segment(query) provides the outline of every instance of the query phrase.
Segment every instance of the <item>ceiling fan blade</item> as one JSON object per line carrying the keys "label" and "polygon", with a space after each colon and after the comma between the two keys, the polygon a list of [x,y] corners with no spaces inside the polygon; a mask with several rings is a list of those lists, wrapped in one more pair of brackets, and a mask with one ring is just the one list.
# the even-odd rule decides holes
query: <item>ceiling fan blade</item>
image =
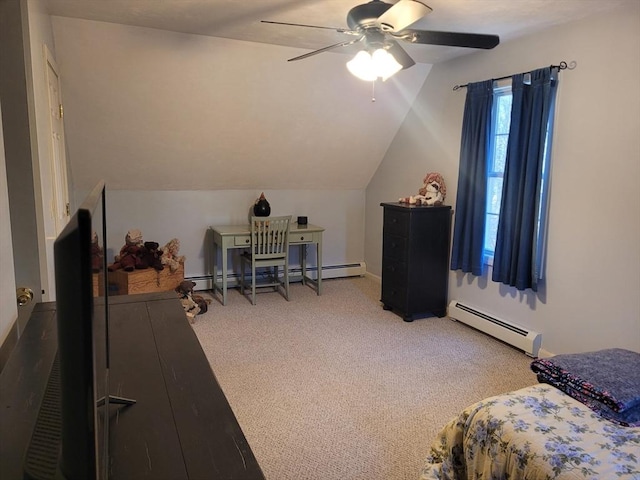
{"label": "ceiling fan blade", "polygon": [[351,33],[351,31],[344,28],[340,28],[321,26],[305,24],[292,23],[282,22],[275,21],[261,20],[261,23],[266,23],[271,24],[291,26],[295,26],[311,28],[326,29],[335,31],[341,33]]}
{"label": "ceiling fan blade", "polygon": [[400,38],[411,43],[438,45],[461,47],[484,49],[491,49],[495,47],[499,44],[499,36],[486,34],[478,34],[454,32],[430,31],[406,29],[393,35],[396,38]]}
{"label": "ceiling fan blade", "polygon": [[417,0],[400,0],[379,17],[377,21],[383,31],[388,32],[398,32],[408,27],[432,11],[431,7]]}
{"label": "ceiling fan blade", "polygon": [[388,49],[388,52],[393,55],[397,62],[401,64],[404,70],[416,64],[415,62],[403,48],[394,40],[386,40],[391,45]]}
{"label": "ceiling fan blade", "polygon": [[365,37],[363,36],[359,37],[359,38],[349,41],[342,42],[325,47],[293,58],[288,59],[288,61],[295,61],[304,59],[317,54],[322,53],[326,51],[341,47],[351,45],[360,41]]}

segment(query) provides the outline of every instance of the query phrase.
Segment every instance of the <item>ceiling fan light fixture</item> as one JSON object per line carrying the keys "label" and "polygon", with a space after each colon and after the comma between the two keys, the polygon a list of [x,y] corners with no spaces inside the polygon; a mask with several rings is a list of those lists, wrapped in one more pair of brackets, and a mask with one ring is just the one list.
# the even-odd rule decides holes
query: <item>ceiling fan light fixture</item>
{"label": "ceiling fan light fixture", "polygon": [[394,56],[385,49],[378,49],[372,53],[372,61],[376,70],[377,76],[381,77],[384,81],[402,69],[402,65],[398,63]]}
{"label": "ceiling fan light fixture", "polygon": [[374,81],[378,78],[387,79],[402,69],[402,65],[396,61],[392,54],[382,48],[376,50],[371,54],[364,50],[359,52],[351,61],[347,62],[347,68],[353,75],[362,80],[367,81]]}
{"label": "ceiling fan light fixture", "polygon": [[370,54],[367,51],[363,50],[356,54],[356,56],[346,64],[349,71],[358,78],[365,81],[374,81],[377,77],[373,69],[372,58]]}

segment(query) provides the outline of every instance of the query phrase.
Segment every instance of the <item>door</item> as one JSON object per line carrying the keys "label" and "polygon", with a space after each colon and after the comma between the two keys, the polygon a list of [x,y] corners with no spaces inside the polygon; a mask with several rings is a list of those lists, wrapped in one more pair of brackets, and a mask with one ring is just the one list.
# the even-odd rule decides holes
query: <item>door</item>
{"label": "door", "polygon": [[60,87],[60,80],[57,66],[48,48],[45,47],[46,69],[46,77],[48,89],[49,123],[50,129],[49,134],[50,160],[52,202],[52,212],[55,223],[55,237],[59,234],[67,223],[70,216],[67,174],[66,153],[63,119],[64,113]]}
{"label": "door", "polygon": [[47,101],[48,131],[42,133],[48,136],[47,155],[40,155],[40,165],[42,192],[42,204],[44,212],[45,252],[40,258],[43,295],[42,301],[55,301],[55,277],[53,247],[56,238],[70,220],[70,211],[64,127],[63,121],[64,113],[61,91],[61,86],[58,67],[49,49],[44,44],[45,71],[47,94]]}

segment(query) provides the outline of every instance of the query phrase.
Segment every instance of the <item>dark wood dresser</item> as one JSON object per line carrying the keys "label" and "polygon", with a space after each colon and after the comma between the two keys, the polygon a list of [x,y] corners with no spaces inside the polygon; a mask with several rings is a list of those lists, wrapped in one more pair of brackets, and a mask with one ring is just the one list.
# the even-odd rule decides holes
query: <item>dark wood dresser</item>
{"label": "dark wood dresser", "polygon": [[432,314],[441,317],[446,315],[448,299],[448,276],[452,210],[450,206],[420,206],[396,203],[381,203],[384,209],[383,232],[382,285],[382,298],[383,308],[396,312],[407,322]]}

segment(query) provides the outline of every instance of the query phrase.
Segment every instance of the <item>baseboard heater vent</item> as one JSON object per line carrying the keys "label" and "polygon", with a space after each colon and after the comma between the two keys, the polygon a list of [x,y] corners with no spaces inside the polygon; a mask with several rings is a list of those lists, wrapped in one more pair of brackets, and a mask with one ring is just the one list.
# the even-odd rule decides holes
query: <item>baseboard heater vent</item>
{"label": "baseboard heater vent", "polygon": [[[324,265],[322,268],[322,279],[327,279],[340,278],[356,276],[364,276],[366,272],[366,264],[363,262],[358,263],[337,265]],[[195,290],[209,290],[213,288],[212,275],[202,275],[198,276],[191,276],[184,278],[196,282]],[[231,270],[228,274],[228,287],[231,288],[238,286],[239,278],[239,273]],[[290,270],[290,278],[292,282],[299,281],[302,272],[300,266],[293,266]],[[307,269],[307,275],[312,279],[317,279],[317,266],[309,266]],[[217,282],[221,284],[222,274],[219,268]]]}
{"label": "baseboard heater vent", "polygon": [[490,335],[523,351],[528,355],[537,358],[541,343],[541,334],[527,329],[507,321],[496,318],[488,314],[454,300],[449,303],[448,317],[466,324],[478,330]]}

